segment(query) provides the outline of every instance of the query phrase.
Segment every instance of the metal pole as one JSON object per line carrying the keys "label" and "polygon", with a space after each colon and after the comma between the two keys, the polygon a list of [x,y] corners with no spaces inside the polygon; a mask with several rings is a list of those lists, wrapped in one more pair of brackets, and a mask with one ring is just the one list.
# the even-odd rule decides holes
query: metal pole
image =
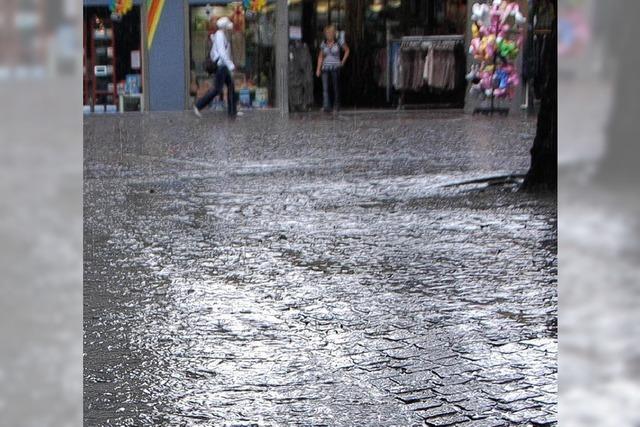
{"label": "metal pole", "polygon": [[183,0],[183,8],[184,17],[183,21],[184,29],[184,54],[185,80],[184,95],[185,103],[184,107],[186,111],[192,107],[191,102],[190,88],[191,82],[191,51],[190,46],[191,42],[190,19],[190,15],[189,0]]}
{"label": "metal pole", "polygon": [[288,0],[277,0],[276,5],[276,27],[274,45],[275,43],[275,58],[276,94],[276,106],[280,111],[283,116],[288,115],[289,111],[288,78],[288,72],[289,50],[288,46],[289,40],[288,5]]}
{"label": "metal pole", "polygon": [[149,73],[149,54],[147,46],[147,36],[148,32],[147,19],[147,4],[146,0],[141,2],[140,12],[141,24],[141,39],[142,73],[143,103],[144,106],[143,111],[150,111],[149,80],[150,82]]}

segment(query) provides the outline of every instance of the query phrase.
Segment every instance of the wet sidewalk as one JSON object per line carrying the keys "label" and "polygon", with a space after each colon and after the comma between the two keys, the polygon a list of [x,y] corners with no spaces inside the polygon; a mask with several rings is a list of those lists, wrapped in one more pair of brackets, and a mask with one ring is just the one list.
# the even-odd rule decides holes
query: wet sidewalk
{"label": "wet sidewalk", "polygon": [[555,425],[557,380],[556,199],[516,194],[511,187],[446,186],[451,183],[527,170],[535,126],[531,120],[477,117],[444,111],[329,115],[313,114],[281,119],[276,112],[251,113],[232,121],[214,112],[201,121],[188,114],[159,113],[87,118],[85,122],[85,228],[84,232],[85,420],[86,425],[206,425],[451,426]]}

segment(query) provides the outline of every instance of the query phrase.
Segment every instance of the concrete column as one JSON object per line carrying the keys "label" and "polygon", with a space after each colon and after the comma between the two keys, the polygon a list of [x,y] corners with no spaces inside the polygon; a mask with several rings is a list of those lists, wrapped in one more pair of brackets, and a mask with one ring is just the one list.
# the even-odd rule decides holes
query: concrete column
{"label": "concrete column", "polygon": [[147,8],[146,1],[143,1],[140,7],[141,28],[141,52],[142,68],[141,72],[144,103],[144,112],[149,111],[150,100],[149,91],[149,58],[146,40],[146,34],[148,34],[147,17]]}
{"label": "concrete column", "polygon": [[[466,75],[470,72],[471,67],[473,63],[473,59],[471,55],[469,55],[469,48],[471,44],[472,36],[472,23],[471,19],[472,13],[472,5],[477,2],[474,0],[467,0],[466,19],[465,45],[466,65]],[[469,93],[470,84],[469,86],[468,82],[466,86],[464,111],[467,113],[472,113],[478,101],[473,97]]]}
{"label": "concrete column", "polygon": [[288,10],[288,0],[277,0],[276,5],[276,27],[274,44],[275,46],[275,66],[276,90],[275,105],[280,111],[282,115],[289,115],[288,85],[289,37]]}
{"label": "concrete column", "polygon": [[[148,111],[183,111],[187,103],[187,71],[185,67],[185,41],[188,37],[187,19],[185,17],[188,0],[171,0],[165,2],[153,43],[147,54],[148,63],[147,85],[146,90],[149,96]],[[148,34],[147,28],[144,34]]]}

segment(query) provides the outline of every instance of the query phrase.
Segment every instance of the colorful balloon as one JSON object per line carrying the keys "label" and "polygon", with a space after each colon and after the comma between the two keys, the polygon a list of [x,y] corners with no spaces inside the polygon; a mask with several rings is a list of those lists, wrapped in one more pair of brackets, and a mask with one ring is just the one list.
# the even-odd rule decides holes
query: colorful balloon
{"label": "colorful balloon", "polygon": [[517,59],[523,42],[524,33],[522,25],[525,21],[517,3],[512,0],[494,0],[488,3],[477,3],[472,6],[472,38],[469,48],[469,54],[473,56],[475,63],[466,78],[470,83],[470,93],[475,95],[502,98],[512,98],[515,94],[515,89],[520,83],[518,71],[513,62]]}

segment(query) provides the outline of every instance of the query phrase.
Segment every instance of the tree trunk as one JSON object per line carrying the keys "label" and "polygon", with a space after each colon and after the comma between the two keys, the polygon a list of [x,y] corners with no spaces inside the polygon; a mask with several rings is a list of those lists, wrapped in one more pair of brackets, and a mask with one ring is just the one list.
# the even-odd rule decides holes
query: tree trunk
{"label": "tree trunk", "polygon": [[362,70],[366,53],[363,48],[364,43],[364,23],[366,7],[366,0],[347,0],[345,4],[346,10],[346,20],[345,24],[346,40],[350,48],[350,56],[345,66],[348,70],[347,76],[351,77],[346,88],[351,99],[361,99],[366,95],[364,87],[367,78],[358,77],[358,70]]}
{"label": "tree trunk", "polygon": [[289,114],[288,78],[289,44],[288,4],[286,0],[277,0],[276,5],[276,30],[275,37],[276,89],[276,100],[275,104],[283,116]]}
{"label": "tree trunk", "polygon": [[[521,187],[521,191],[535,192],[540,191],[557,191],[557,152],[558,142],[557,137],[558,133],[557,98],[557,19],[553,26],[553,30],[549,44],[552,48],[547,50],[543,59],[548,65],[549,74],[545,83],[538,119],[536,134],[531,152],[531,163],[530,168]],[[554,3],[557,11],[557,2]]]}
{"label": "tree trunk", "polygon": [[[606,132],[607,144],[604,156],[600,162],[595,181],[607,185],[619,186],[635,185],[640,177],[640,169],[638,163],[640,156],[640,145],[638,141],[637,131],[639,123],[637,111],[640,106],[640,80],[633,75],[640,64],[640,57],[637,45],[636,28],[634,24],[640,11],[640,1],[632,2],[607,2],[607,6],[614,8],[610,11],[616,18],[615,26],[611,25],[606,28],[609,32],[606,36],[608,42],[606,46],[606,59],[613,62],[614,80],[613,102],[608,125]],[[625,3],[622,5],[614,5],[618,3]]]}

